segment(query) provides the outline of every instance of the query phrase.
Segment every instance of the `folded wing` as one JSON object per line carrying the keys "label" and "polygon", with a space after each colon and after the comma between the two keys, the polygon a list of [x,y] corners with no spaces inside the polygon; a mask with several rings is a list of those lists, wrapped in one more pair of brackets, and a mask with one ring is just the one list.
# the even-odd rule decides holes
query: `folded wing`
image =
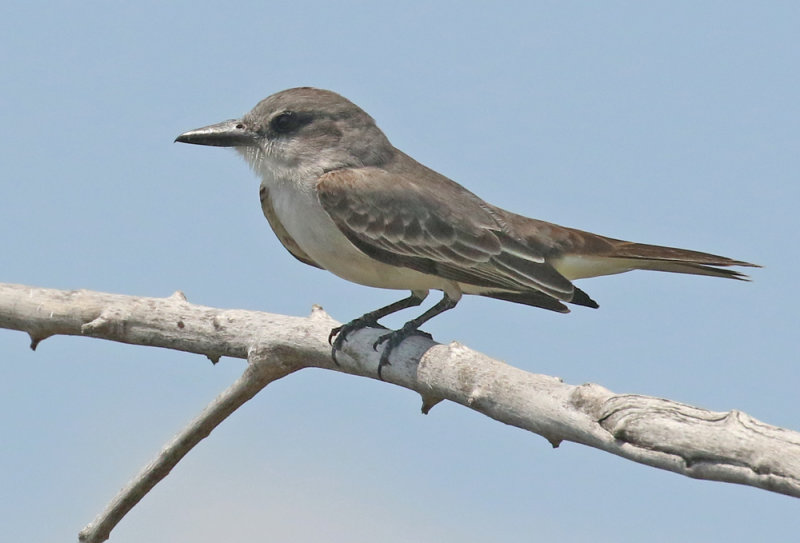
{"label": "folded wing", "polygon": [[722,277],[745,280],[748,276],[727,267],[756,265],[708,253],[624,241],[521,216],[490,205],[456,183],[400,154],[400,166],[391,169],[365,168],[333,170],[323,175],[316,186],[320,202],[344,235],[363,252],[380,261],[475,286],[482,295],[563,312],[569,311],[562,301],[597,308],[596,302],[572,284],[571,280],[641,269]]}
{"label": "folded wing", "polygon": [[352,243],[369,256],[386,263],[405,267],[465,284],[481,287],[481,294],[558,311],[567,311],[562,301],[597,307],[595,303],[546,261],[546,255],[517,237],[505,227],[493,208],[449,179],[437,175],[437,182],[432,184],[428,175],[425,185],[416,182],[415,176],[391,173],[379,168],[333,170],[320,177],[317,187],[320,202],[338,227]]}

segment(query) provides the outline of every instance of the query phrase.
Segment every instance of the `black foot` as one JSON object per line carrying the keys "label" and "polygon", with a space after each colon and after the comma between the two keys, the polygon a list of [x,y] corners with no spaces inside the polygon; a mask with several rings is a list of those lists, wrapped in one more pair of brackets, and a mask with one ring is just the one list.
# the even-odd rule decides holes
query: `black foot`
{"label": "black foot", "polygon": [[335,364],[339,365],[336,357],[337,351],[341,351],[342,347],[346,340],[348,335],[355,331],[368,327],[385,328],[374,320],[370,319],[358,318],[350,322],[334,328],[330,331],[328,339],[329,343],[332,347],[332,358]]}
{"label": "black foot", "polygon": [[383,343],[387,343],[386,344],[380,358],[378,369],[378,376],[382,381],[382,367],[390,365],[389,358],[391,352],[407,338],[416,335],[432,339],[432,336],[428,333],[413,327],[407,325],[402,328],[379,337],[373,344],[373,349],[377,351],[378,346]]}

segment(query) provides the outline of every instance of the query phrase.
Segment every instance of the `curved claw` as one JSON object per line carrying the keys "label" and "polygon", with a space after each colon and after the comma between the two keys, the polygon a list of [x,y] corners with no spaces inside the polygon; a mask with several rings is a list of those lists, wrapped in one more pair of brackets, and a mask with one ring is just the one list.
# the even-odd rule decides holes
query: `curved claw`
{"label": "curved claw", "polygon": [[340,333],[340,332],[344,327],[344,325],[342,325],[331,329],[331,330],[328,337],[328,343],[333,346],[333,340],[334,336],[335,336]]}
{"label": "curved claw", "polygon": [[373,348],[376,352],[379,345],[394,338],[392,337],[396,335],[402,336],[400,338],[392,347],[393,348],[400,344],[404,339],[415,335],[424,337],[431,340],[433,339],[432,334],[417,329],[407,330],[401,329],[381,336],[373,343]]}
{"label": "curved claw", "polygon": [[336,366],[340,366],[341,364],[338,362],[337,357],[337,351],[336,347],[333,347],[331,351],[331,357],[333,361]]}
{"label": "curved claw", "polygon": [[334,328],[330,332],[328,338],[329,343],[332,347],[332,359],[336,365],[340,365],[336,357],[337,352],[340,351],[347,338],[352,332],[369,327],[376,327],[385,328],[373,320],[360,318]]}
{"label": "curved claw", "polygon": [[390,365],[389,359],[390,353],[407,338],[416,335],[425,337],[432,340],[432,335],[419,329],[404,327],[400,329],[381,336],[374,342],[373,349],[377,351],[377,347],[382,343],[386,344],[379,360],[378,372],[378,376],[382,381],[382,370],[384,366]]}
{"label": "curved claw", "polygon": [[388,359],[391,349],[387,348],[381,355],[379,362],[377,373],[380,380],[383,380],[382,374],[382,370],[384,366],[391,365]]}
{"label": "curved claw", "polygon": [[[340,365],[337,359],[337,352],[341,350],[342,346],[346,340],[348,334],[357,328],[353,326],[353,322],[333,328],[329,334],[328,340],[330,345],[332,346],[331,356],[334,363],[338,366]],[[335,335],[335,340],[333,339]]]}

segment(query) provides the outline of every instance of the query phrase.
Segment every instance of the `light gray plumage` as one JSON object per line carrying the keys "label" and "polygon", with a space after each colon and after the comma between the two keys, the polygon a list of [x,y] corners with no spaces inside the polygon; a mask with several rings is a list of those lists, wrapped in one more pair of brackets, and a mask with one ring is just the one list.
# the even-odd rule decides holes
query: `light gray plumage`
{"label": "light gray plumage", "polygon": [[443,299],[430,310],[378,341],[387,341],[380,365],[388,364],[389,351],[434,315],[455,306],[462,294],[476,294],[568,313],[565,302],[597,308],[597,304],[571,280],[641,269],[745,279],[744,274],[726,267],[755,265],[707,253],[622,241],[525,217],[489,204],[458,184],[419,163],[393,146],[367,113],[334,92],[311,88],[294,88],[267,97],[242,118],[183,133],[175,141],[237,148],[262,179],[260,191],[263,212],[283,245],[301,262],[325,269],[345,279],[368,286],[412,291],[411,297],[372,312],[332,332],[334,354],[351,330],[377,323],[378,319],[397,310],[420,304],[431,288],[445,292]]}

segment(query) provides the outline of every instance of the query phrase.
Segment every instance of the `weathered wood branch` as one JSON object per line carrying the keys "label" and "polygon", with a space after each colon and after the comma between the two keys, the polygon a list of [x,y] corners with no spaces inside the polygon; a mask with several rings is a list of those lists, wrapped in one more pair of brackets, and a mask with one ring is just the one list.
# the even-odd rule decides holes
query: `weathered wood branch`
{"label": "weathered wood branch", "polygon": [[[635,461],[696,478],[745,484],[800,498],[800,433],[765,424],[739,411],[713,412],[668,400],[632,394],[616,394],[596,384],[569,385],[554,377],[528,373],[454,343],[442,345],[421,337],[411,337],[393,352],[383,379],[421,394],[424,412],[443,399],[459,403],[499,421],[537,433],[556,446],[563,440],[585,444]],[[168,298],[147,298],[83,291],[63,291],[0,283],[0,327],[28,332],[32,346],[55,334],[81,335],[135,344],[155,346],[202,354],[215,361],[224,356],[249,359],[247,372],[164,448],[159,456],[138,475],[80,535],[83,541],[103,541],[122,516],[167,473],[186,453],[239,406],[271,382],[304,367],[318,367],[377,379],[378,354],[371,346],[382,330],[365,329],[350,336],[337,366],[332,361],[326,336],[337,323],[317,307],[307,319],[252,311],[215,309],[188,303],[180,292]]]}

